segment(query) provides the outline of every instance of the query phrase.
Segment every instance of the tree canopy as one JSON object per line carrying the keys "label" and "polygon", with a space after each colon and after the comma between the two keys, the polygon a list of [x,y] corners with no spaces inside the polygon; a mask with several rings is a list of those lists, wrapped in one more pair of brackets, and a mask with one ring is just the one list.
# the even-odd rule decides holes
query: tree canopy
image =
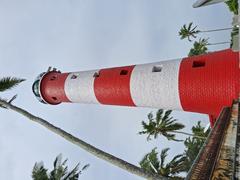
{"label": "tree canopy", "polygon": [[180,130],[184,128],[185,126],[182,124],[175,121],[178,121],[171,116],[170,116],[172,111],[170,110],[164,111],[163,109],[159,109],[156,113],[156,115],[154,118],[153,113],[149,113],[148,116],[148,123],[142,121],[143,131],[140,131],[139,134],[147,134],[147,140],[151,140],[152,136],[155,140],[158,136],[158,135],[162,135],[168,139],[168,140],[181,141],[177,139],[176,140],[176,136],[177,130]]}
{"label": "tree canopy", "polygon": [[174,157],[168,162],[166,162],[166,159],[168,155],[167,153],[169,150],[169,148],[166,148],[162,150],[159,156],[158,157],[158,152],[155,150],[158,148],[154,148],[150,153],[146,154],[143,158],[139,163],[141,167],[142,168],[147,171],[152,173],[156,173],[162,176],[170,179],[179,180],[184,179],[183,177],[179,176],[179,173],[184,171],[184,165],[185,157],[182,155],[178,155]]}
{"label": "tree canopy", "polygon": [[89,167],[89,164],[85,165],[79,171],[79,164],[76,165],[72,170],[68,171],[68,166],[66,165],[67,161],[67,159],[62,162],[62,154],[58,155],[54,161],[53,166],[54,167],[52,171],[48,173],[48,169],[45,168],[43,162],[41,162],[35,163],[35,164],[32,171],[32,176],[33,180],[78,180],[79,176],[82,172],[83,171]]}

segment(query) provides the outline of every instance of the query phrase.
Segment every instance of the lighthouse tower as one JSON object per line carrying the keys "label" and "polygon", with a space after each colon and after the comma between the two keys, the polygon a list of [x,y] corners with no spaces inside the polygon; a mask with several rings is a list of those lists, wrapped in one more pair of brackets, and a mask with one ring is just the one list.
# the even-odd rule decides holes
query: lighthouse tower
{"label": "lighthouse tower", "polygon": [[216,118],[219,114],[222,108],[226,106],[231,106],[232,100],[238,97],[240,89],[239,75],[239,52],[234,52],[229,49],[198,56],[183,58],[175,60],[163,61],[147,64],[135,65],[102,69],[97,70],[63,73],[54,69],[54,70],[42,73],[36,80],[33,85],[33,91],[35,95],[41,102],[54,105],[64,102],[79,103],[92,103],[110,105],[133,106],[150,107],[195,112],[209,114],[212,126]]}

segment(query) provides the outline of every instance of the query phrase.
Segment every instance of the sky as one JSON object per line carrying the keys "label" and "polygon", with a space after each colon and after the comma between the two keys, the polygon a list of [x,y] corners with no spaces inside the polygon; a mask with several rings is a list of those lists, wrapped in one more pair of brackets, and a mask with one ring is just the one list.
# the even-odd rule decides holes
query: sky
{"label": "sky", "polygon": [[[179,58],[187,56],[188,52],[193,44],[179,39],[178,32],[181,26],[186,23],[193,22],[202,30],[226,27],[231,27],[232,15],[223,3],[196,9],[192,8],[193,0],[110,0],[24,0],[20,1],[14,0],[0,0],[0,77],[11,76],[26,78],[25,82],[13,90],[2,94],[1,97],[10,98],[13,94],[18,94],[15,104],[46,120],[97,147],[136,165],[144,155],[156,147],[160,150],[167,147],[171,149],[169,153],[169,158],[184,151],[182,143],[167,142],[163,137],[147,142],[146,137],[137,134],[141,129],[141,120],[147,120],[148,112],[154,112],[158,109],[76,104],[65,103],[56,106],[44,105],[37,101],[31,90],[31,86],[37,75],[46,70],[50,66],[56,67],[63,72],[97,69],[109,67],[146,63]],[[121,180],[141,180],[142,178],[133,175],[95,157],[38,125],[15,113],[4,109],[0,109],[1,118],[0,133],[0,179],[19,180],[26,180],[31,179],[31,171],[35,162],[44,160],[44,165],[51,170],[53,161],[58,154],[62,153],[64,158],[68,158],[69,168],[74,167],[79,161],[83,165],[89,163],[91,167],[83,173],[79,179],[90,180]],[[174,117],[186,125],[186,131],[190,131],[191,126],[201,120],[205,126],[208,122],[207,115],[177,111],[173,111]],[[229,41],[230,35],[228,31],[211,34],[203,34],[202,37],[210,37],[210,42]],[[209,51],[214,51],[228,48],[228,45],[210,46]],[[178,137],[184,139],[184,135]]]}

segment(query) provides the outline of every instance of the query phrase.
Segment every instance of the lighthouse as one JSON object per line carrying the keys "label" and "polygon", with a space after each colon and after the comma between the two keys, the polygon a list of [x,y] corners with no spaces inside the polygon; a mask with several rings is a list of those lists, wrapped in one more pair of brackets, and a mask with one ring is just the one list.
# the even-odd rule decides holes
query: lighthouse
{"label": "lighthouse", "polygon": [[131,106],[138,107],[148,107],[187,111],[208,114],[212,125],[224,106],[231,106],[232,100],[238,98],[240,89],[239,76],[239,52],[234,52],[229,49],[220,51],[214,52],[198,56],[189,57],[153,63],[110,68],[85,71],[63,73],[54,69],[39,75],[32,86],[33,92],[40,102],[53,105],[56,105],[63,102],[74,103],[91,103],[109,105]]}

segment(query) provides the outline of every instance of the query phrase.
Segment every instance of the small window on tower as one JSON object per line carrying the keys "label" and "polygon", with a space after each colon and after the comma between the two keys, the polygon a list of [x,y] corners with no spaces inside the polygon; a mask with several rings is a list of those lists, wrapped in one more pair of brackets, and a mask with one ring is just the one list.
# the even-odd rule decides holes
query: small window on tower
{"label": "small window on tower", "polygon": [[57,77],[55,75],[51,77],[50,80],[52,81],[56,79]]}
{"label": "small window on tower", "polygon": [[120,73],[120,75],[127,75],[128,73],[128,71],[126,70],[121,70]]}
{"label": "small window on tower", "polygon": [[204,67],[205,65],[205,61],[201,60],[197,61],[193,61],[192,67],[195,68]]}
{"label": "small window on tower", "polygon": [[100,76],[100,73],[99,72],[95,72],[93,76],[95,78],[96,78]]}
{"label": "small window on tower", "polygon": [[77,77],[77,75],[73,75],[72,74],[71,79],[76,79]]}
{"label": "small window on tower", "polygon": [[162,65],[155,65],[157,66],[153,66],[152,71],[153,72],[161,72],[162,70]]}

